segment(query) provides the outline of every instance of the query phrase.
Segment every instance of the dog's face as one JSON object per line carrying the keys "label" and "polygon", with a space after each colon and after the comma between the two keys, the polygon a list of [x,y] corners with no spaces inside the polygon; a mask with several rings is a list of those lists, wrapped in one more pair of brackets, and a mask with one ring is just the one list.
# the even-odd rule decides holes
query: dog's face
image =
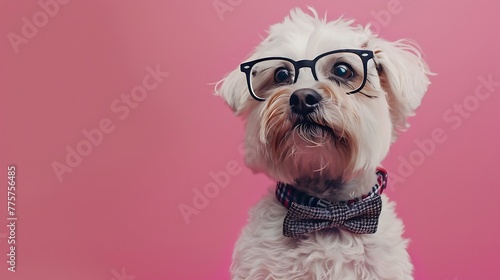
{"label": "dog's face", "polygon": [[319,18],[315,12],[311,16],[294,9],[284,22],[272,26],[267,37],[256,49],[247,62],[224,78],[217,91],[234,111],[246,119],[246,162],[253,170],[263,172],[275,180],[290,183],[306,178],[314,179],[319,178],[348,181],[365,172],[373,172],[387,154],[390,144],[396,139],[398,130],[404,130],[407,126],[406,120],[419,105],[429,83],[427,76],[429,71],[416,49],[402,42],[388,42],[376,37],[366,28],[351,26],[352,22],[341,20],[327,22]]}

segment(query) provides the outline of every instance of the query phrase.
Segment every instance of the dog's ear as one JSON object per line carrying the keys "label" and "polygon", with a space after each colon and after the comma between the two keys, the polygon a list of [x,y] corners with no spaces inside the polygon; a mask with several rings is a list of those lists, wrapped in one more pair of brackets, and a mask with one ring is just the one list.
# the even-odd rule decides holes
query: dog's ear
{"label": "dog's ear", "polygon": [[239,70],[239,68],[229,73],[225,78],[224,78],[216,84],[215,91],[215,95],[221,96],[235,113],[238,115],[245,111],[246,104],[250,96],[246,82],[245,74]]}
{"label": "dog's ear", "polygon": [[430,83],[428,75],[432,75],[427,65],[423,60],[419,51],[415,44],[405,40],[401,40],[394,42],[389,42],[379,38],[372,38],[368,44],[368,48],[374,51],[375,58],[382,87],[388,93],[387,97],[393,126],[393,140],[397,139],[398,131],[403,131],[408,128],[407,117],[414,115],[414,112],[421,103],[421,101]]}

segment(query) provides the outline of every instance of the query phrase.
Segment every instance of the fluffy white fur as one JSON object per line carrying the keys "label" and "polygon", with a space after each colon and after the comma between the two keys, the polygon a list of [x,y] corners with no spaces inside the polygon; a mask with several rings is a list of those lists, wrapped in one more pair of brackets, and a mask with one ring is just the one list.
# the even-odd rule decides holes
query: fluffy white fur
{"label": "fluffy white fur", "polygon": [[[244,74],[238,68],[225,77],[216,91],[236,113],[246,119],[246,164],[255,171],[265,173],[274,180],[289,183],[310,194],[332,201],[344,201],[367,194],[375,182],[375,170],[387,154],[391,143],[397,138],[398,132],[407,128],[407,119],[419,105],[429,83],[428,77],[430,73],[418,50],[406,41],[389,42],[379,38],[366,27],[353,25],[353,21],[341,19],[330,22],[320,18],[314,10],[310,9],[312,15],[295,8],[283,22],[271,26],[269,34],[247,60],[275,56],[286,57],[296,60],[311,59],[324,52],[339,49],[367,49],[375,52],[375,58],[368,63],[368,81],[360,94],[347,95],[330,81],[315,81],[308,68],[301,68],[298,81],[294,84],[271,89],[266,100],[262,102],[252,99],[248,91]],[[231,269],[232,279],[412,279],[412,265],[406,250],[407,242],[402,236],[404,226],[396,216],[394,203],[390,202],[383,196],[383,209],[380,217],[378,231],[374,234],[353,234],[344,230],[334,229],[308,234],[300,238],[289,238],[282,235],[283,220],[287,210],[274,197],[274,189],[251,211],[249,221],[235,247]],[[319,128],[305,128],[295,123],[297,117],[291,112],[289,102],[290,96],[296,89],[307,88],[316,90],[323,98],[318,108],[309,118],[314,122],[330,129],[331,134]],[[365,94],[376,97],[369,99]]]}

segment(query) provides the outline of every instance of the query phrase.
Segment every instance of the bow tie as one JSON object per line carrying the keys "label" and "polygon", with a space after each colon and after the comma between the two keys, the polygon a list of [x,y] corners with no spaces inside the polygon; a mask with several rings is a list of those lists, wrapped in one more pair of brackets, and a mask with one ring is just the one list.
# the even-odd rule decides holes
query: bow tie
{"label": "bow tie", "polygon": [[279,182],[276,191],[276,197],[288,210],[283,226],[283,235],[289,237],[297,237],[312,232],[327,228],[341,228],[357,234],[371,234],[376,232],[378,225],[378,218],[381,212],[382,206],[382,201],[380,195],[385,188],[387,183],[387,173],[383,168],[378,168],[376,173],[377,175],[377,181],[370,192],[361,198],[351,200],[344,202],[332,202],[309,195],[294,188],[293,186]]}

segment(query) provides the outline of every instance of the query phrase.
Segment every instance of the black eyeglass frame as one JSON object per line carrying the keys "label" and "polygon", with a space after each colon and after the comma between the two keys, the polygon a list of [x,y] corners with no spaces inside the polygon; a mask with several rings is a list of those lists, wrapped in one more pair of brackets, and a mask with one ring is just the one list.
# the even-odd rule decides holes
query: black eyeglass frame
{"label": "black eyeglass frame", "polygon": [[294,79],[293,84],[295,84],[298,78],[300,69],[306,67],[310,68],[312,72],[314,79],[318,82],[315,66],[318,60],[325,56],[330,55],[336,53],[347,52],[357,54],[361,59],[363,63],[363,79],[362,83],[359,88],[347,93],[349,95],[353,94],[358,92],[365,86],[367,78],[367,64],[369,60],[374,58],[373,51],[369,50],[351,49],[338,49],[321,54],[312,60],[304,60],[296,61],[289,58],[283,57],[270,57],[262,58],[247,62],[242,63],[240,66],[241,71],[246,74],[247,85],[250,93],[253,98],[258,101],[265,101],[266,99],[258,96],[254,93],[251,84],[251,70],[255,64],[263,61],[272,60],[284,60],[290,62],[294,67],[295,75]]}

